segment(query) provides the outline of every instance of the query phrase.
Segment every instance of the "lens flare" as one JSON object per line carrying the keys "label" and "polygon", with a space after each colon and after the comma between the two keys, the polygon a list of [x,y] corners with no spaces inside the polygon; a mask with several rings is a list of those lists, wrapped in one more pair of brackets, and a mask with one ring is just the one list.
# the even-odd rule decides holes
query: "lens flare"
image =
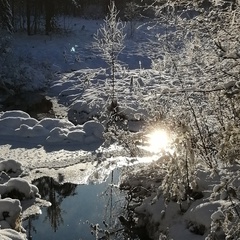
{"label": "lens flare", "polygon": [[168,135],[167,131],[163,130],[157,130],[147,135],[148,139],[149,149],[151,152],[159,152],[163,150],[166,150],[169,145],[170,141],[169,135]]}

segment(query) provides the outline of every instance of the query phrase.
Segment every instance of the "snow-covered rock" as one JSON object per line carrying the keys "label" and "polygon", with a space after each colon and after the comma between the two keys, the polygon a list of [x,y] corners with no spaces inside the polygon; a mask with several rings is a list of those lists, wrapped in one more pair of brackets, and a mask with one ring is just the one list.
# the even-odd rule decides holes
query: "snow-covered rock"
{"label": "snow-covered rock", "polygon": [[6,173],[3,171],[0,173],[0,184],[2,184],[6,182],[10,179],[10,176]]}
{"label": "snow-covered rock", "polygon": [[6,198],[4,199],[0,199],[0,221],[5,221],[14,229],[17,227],[18,221],[19,220],[22,209],[21,204],[20,206],[20,201],[16,199]]}
{"label": "snow-covered rock", "polygon": [[134,120],[132,121],[140,120],[144,119],[146,117],[147,113],[147,111],[143,109],[140,109],[139,106],[134,106],[133,104],[133,107],[128,106],[124,107],[120,107],[119,112],[120,110],[120,113],[124,114],[128,120]]}
{"label": "snow-covered rock", "polygon": [[86,133],[86,135],[92,135],[96,137],[101,139],[103,138],[104,128],[102,124],[94,121],[92,120],[93,121],[89,121],[85,123],[84,122],[83,129]]}
{"label": "snow-covered rock", "polygon": [[22,164],[19,162],[13,159],[10,159],[6,160],[0,159],[0,172],[3,171],[7,173],[9,172],[20,173],[22,172]]}
{"label": "snow-covered rock", "polygon": [[12,229],[0,229],[0,239],[3,240],[26,240],[27,238],[23,235]]}
{"label": "snow-covered rock", "polygon": [[225,217],[224,213],[220,210],[218,210],[211,215],[211,219],[214,221],[223,220]]}
{"label": "snow-covered rock", "polygon": [[99,110],[97,106],[96,105],[92,106],[85,101],[83,100],[77,100],[79,101],[75,101],[72,105],[70,105],[68,112],[68,119],[72,122],[76,124],[83,124],[91,119],[98,114],[99,114]]}
{"label": "snow-covered rock", "polygon": [[29,182],[24,179],[20,178],[12,178],[8,180],[9,181],[3,184],[0,184],[0,194],[2,195],[6,195],[12,191],[15,190],[20,194],[22,194],[25,198],[29,198],[40,197],[38,188],[34,185],[30,184]]}
{"label": "snow-covered rock", "polygon": [[199,203],[197,200],[192,207],[188,209],[188,210],[185,215],[185,219],[190,222],[192,222],[198,225],[202,225],[207,229],[209,229],[211,225],[211,218],[213,213],[218,210],[218,208],[225,202],[219,201],[215,201],[211,202]]}
{"label": "snow-covered rock", "polygon": [[[4,113],[3,112],[1,116],[5,118],[0,118],[0,130],[2,136],[14,136],[24,138],[34,138],[34,143],[37,143],[38,139],[40,143],[58,143],[66,143],[77,142],[88,145],[92,143],[94,144],[97,142],[102,142],[103,138],[104,129],[103,125],[99,123],[92,120],[84,123],[84,125],[79,125],[75,126],[73,123],[66,119],[44,118],[40,122],[21,111],[13,111],[13,114],[11,116],[11,112]],[[0,171],[6,170],[0,166]]]}
{"label": "snow-covered rock", "polygon": [[13,117],[8,117],[0,119],[0,127],[5,127],[14,129],[19,128],[22,124],[23,126],[23,124],[31,127],[38,123],[39,122],[35,119],[33,118],[29,118]]}

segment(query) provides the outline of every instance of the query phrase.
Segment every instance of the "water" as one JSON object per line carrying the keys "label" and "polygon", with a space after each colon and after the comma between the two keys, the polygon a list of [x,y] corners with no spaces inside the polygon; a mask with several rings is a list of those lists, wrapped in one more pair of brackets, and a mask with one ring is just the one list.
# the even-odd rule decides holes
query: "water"
{"label": "water", "polygon": [[[125,198],[114,185],[118,183],[118,172],[115,170],[104,183],[93,185],[78,185],[67,183],[60,185],[53,181],[53,179],[46,177],[39,179],[34,182],[38,187],[43,199],[49,200],[52,204],[52,206],[48,208],[43,208],[41,215],[32,217],[25,221],[23,225],[27,232],[28,240],[52,240],[56,239],[65,240],[80,240],[103,239],[127,239],[125,232],[118,218],[123,212],[123,207],[125,203]],[[99,228],[107,232],[98,231]],[[136,239],[134,236],[128,239]],[[99,223],[99,227],[95,226]],[[107,233],[108,238],[105,237]]]}

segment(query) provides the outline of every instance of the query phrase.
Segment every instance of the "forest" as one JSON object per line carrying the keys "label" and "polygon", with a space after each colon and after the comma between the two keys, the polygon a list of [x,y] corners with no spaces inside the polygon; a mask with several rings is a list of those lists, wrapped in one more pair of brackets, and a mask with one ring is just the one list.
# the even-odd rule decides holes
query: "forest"
{"label": "forest", "polygon": [[[36,34],[41,32],[44,27],[45,34],[48,34],[52,31],[56,31],[58,27],[56,18],[60,16],[68,16],[81,17],[91,19],[103,19],[108,12],[109,11],[108,6],[111,1],[109,0],[59,0],[61,1],[54,0],[50,1],[46,0],[23,0],[19,1],[15,0],[1,0],[0,7],[1,25],[7,25],[9,29],[16,31],[21,30],[26,30],[28,35]],[[127,6],[134,4],[140,9],[142,14],[144,14],[144,7],[148,4],[152,4],[154,0],[137,1],[117,0],[115,2],[118,9],[122,14],[118,15],[124,19]]]}
{"label": "forest", "polygon": [[[0,113],[0,156],[19,157],[27,172],[24,177],[33,178],[45,173],[56,179],[75,181],[86,169],[82,168],[73,177],[65,168],[83,163],[94,164],[93,176],[97,182],[105,172],[120,165],[123,158],[127,163],[121,170],[123,174],[119,188],[127,193],[130,214],[121,219],[130,229],[144,227],[148,233],[150,239],[163,239],[238,240],[240,236],[240,125],[240,2],[236,0],[209,0],[189,1],[185,0],[147,1],[45,1],[41,0],[27,1],[0,0],[1,21],[0,48],[0,68],[2,103],[10,96],[15,101],[17,96],[23,93],[29,95],[41,91],[65,113],[51,118],[37,119],[26,112],[4,111]],[[64,22],[58,23],[66,18],[71,25],[70,31],[65,31]],[[87,150],[89,158],[85,159],[78,156],[80,150]],[[156,146],[158,151],[150,149],[150,141]],[[55,168],[54,172],[47,172],[46,168]],[[154,136],[157,131],[167,143],[158,136]],[[142,160],[151,159],[149,165]]]}

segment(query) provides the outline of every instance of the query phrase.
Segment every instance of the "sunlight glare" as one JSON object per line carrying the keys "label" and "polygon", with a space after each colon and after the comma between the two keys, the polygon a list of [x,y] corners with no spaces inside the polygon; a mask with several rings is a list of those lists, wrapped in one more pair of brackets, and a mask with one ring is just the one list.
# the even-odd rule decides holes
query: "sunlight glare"
{"label": "sunlight glare", "polygon": [[162,150],[166,150],[170,142],[170,139],[168,133],[164,130],[157,130],[147,135],[148,139],[149,149],[151,152],[160,152]]}

